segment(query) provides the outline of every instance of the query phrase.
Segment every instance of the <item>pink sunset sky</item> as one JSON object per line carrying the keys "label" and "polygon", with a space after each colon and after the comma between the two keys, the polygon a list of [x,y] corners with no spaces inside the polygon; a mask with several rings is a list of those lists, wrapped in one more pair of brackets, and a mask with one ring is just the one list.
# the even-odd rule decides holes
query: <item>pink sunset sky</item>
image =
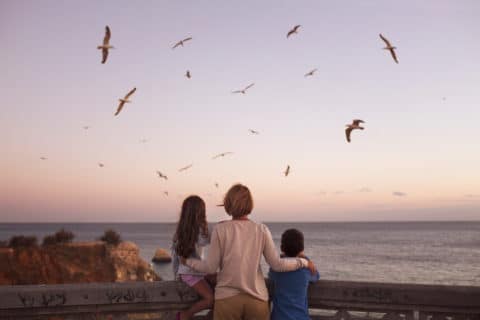
{"label": "pink sunset sky", "polygon": [[[480,86],[480,1],[301,1],[141,1],[30,1],[4,0],[0,2],[0,89],[2,97],[0,112],[0,168],[0,222],[106,222],[176,221],[181,202],[188,194],[198,194],[206,200],[209,220],[225,219],[223,209],[216,206],[230,185],[239,181],[249,186],[255,198],[255,219],[266,221],[468,220],[480,219],[480,145],[479,139]],[[101,52],[95,48],[102,42],[106,24],[112,29],[111,43],[114,47],[105,65],[101,65]],[[352,144],[345,141],[344,126],[356,117],[365,120],[365,130],[352,132]],[[399,64],[395,64],[377,34],[382,33],[396,46]],[[118,117],[113,117],[119,100],[134,86],[137,90]],[[172,51],[172,44],[189,35],[193,40]],[[251,83],[256,83],[244,96],[230,93]],[[231,150],[235,154],[212,161],[213,155]],[[299,33],[287,39],[286,32],[299,23]],[[168,182],[157,177],[157,169],[168,176]],[[304,78],[304,73],[319,68],[313,77]],[[177,169],[193,163],[192,169],[180,173]],[[289,177],[282,175],[288,163],[292,167]],[[249,134],[249,128],[260,131],[259,135]],[[193,78],[184,77],[187,68]]]}

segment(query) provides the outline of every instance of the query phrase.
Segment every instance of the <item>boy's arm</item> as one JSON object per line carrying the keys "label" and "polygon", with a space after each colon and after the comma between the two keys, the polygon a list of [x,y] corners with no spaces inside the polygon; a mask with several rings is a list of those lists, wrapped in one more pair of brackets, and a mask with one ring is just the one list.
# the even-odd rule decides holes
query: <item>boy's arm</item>
{"label": "boy's arm", "polygon": [[318,271],[317,270],[315,274],[311,274],[310,272],[310,277],[309,282],[313,283],[318,281],[320,279],[320,275]]}

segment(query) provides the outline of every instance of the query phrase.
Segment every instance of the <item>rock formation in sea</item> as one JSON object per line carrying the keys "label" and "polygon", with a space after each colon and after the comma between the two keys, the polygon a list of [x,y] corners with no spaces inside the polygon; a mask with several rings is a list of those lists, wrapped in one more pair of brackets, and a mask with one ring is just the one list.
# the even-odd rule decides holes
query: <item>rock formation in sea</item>
{"label": "rock formation in sea", "polygon": [[151,266],[139,256],[139,249],[137,245],[131,242],[121,242],[117,247],[99,241],[97,242],[76,242],[67,244],[37,247],[11,248],[0,248],[0,285],[43,284],[77,283],[92,282],[153,281],[162,280],[153,270]]}
{"label": "rock formation in sea", "polygon": [[156,250],[153,259],[152,257],[152,262],[159,263],[170,263],[172,260],[172,258],[168,251],[164,249],[160,248]]}

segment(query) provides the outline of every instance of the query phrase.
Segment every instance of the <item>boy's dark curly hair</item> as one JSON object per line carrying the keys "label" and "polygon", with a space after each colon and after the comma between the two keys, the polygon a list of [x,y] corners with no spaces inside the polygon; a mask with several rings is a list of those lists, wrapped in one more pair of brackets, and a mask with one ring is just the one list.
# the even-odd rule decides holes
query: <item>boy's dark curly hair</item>
{"label": "boy's dark curly hair", "polygon": [[288,257],[295,257],[304,250],[304,238],[303,233],[296,229],[288,229],[282,234],[281,241],[281,251]]}

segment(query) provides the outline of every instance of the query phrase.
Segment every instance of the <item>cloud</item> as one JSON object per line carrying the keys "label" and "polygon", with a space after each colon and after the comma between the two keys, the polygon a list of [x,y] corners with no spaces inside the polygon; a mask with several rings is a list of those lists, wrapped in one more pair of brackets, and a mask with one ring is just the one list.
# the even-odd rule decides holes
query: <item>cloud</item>
{"label": "cloud", "polygon": [[359,191],[359,192],[363,193],[367,193],[372,192],[372,191],[373,190],[368,187],[363,187],[357,191]]}
{"label": "cloud", "polygon": [[407,194],[403,192],[397,191],[392,192],[392,196],[403,197],[407,196]]}

